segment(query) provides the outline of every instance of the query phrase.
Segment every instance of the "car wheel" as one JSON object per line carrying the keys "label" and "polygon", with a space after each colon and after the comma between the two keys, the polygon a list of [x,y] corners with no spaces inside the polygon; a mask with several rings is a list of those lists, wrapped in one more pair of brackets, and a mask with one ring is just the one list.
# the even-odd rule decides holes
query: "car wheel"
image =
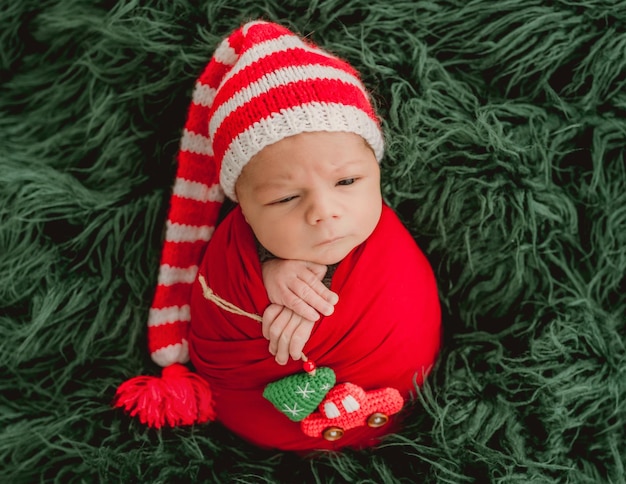
{"label": "car wheel", "polygon": [[322,434],[325,440],[330,441],[334,441],[338,440],[343,437],[344,433],[344,430],[338,427],[330,427],[326,429],[325,429]]}
{"label": "car wheel", "polygon": [[386,414],[378,412],[374,413],[375,414],[370,415],[367,421],[368,426],[372,428],[376,428],[384,426],[387,422],[388,422],[389,418]]}

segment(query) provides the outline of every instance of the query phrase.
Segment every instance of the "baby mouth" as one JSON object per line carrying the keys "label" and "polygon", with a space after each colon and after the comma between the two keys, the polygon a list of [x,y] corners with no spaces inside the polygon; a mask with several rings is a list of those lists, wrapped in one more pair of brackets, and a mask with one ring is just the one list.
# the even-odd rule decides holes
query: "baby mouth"
{"label": "baby mouth", "polygon": [[338,236],[340,237],[334,237],[326,240],[318,244],[319,246],[329,245],[342,239],[344,237]]}

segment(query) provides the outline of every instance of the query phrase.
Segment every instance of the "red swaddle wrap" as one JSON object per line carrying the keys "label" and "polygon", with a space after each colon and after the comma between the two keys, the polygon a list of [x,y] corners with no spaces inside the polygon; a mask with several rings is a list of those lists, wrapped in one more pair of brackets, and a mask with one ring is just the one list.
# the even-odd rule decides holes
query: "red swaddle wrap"
{"label": "red swaddle wrap", "polygon": [[[318,320],[303,352],[319,366],[328,367],[335,371],[337,383],[349,382],[360,386],[367,391],[387,387],[396,388],[406,400],[416,384],[420,384],[434,363],[440,346],[440,310],[436,284],[430,265],[407,230],[389,207],[383,206],[381,218],[373,234],[340,262],[332,278],[331,289],[340,296],[333,315]],[[333,449],[349,445],[360,447],[375,443],[377,437],[394,429],[393,425],[375,429],[361,427],[349,430],[338,443],[306,436],[298,423],[290,420],[263,397],[265,385],[302,370],[302,363],[291,360],[284,366],[278,365],[268,350],[268,341],[263,337],[260,324],[252,319],[226,311],[206,298],[197,279],[192,288],[189,344],[190,356],[198,374],[208,381],[212,389],[217,420],[242,437],[259,446],[291,450]],[[199,274],[215,294],[246,312],[261,315],[270,303],[263,283],[256,239],[237,206],[215,231],[199,269]]]}

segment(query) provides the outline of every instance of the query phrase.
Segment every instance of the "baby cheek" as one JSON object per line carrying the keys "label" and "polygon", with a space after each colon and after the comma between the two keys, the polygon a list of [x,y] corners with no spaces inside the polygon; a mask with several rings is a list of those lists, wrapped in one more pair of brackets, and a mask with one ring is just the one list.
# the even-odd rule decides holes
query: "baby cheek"
{"label": "baby cheek", "polygon": [[257,236],[266,249],[267,249],[276,256],[287,259],[294,258],[294,246],[298,246],[294,241],[295,237],[293,231],[288,225],[278,222],[264,231],[265,238],[261,238]]}
{"label": "baby cheek", "polygon": [[367,209],[362,212],[361,224],[360,224],[363,231],[366,232],[365,237],[366,238],[373,232],[379,222],[382,211],[382,199],[379,203],[373,204]]}

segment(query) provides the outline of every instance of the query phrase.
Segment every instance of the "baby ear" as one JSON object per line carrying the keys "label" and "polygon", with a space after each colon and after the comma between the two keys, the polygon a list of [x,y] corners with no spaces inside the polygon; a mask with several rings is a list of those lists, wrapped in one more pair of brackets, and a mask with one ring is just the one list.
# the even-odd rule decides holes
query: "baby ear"
{"label": "baby ear", "polygon": [[234,188],[235,195],[238,199],[235,201],[231,201],[232,205],[235,206],[239,205],[239,206],[244,217],[244,219],[248,225],[250,225],[244,206],[240,201],[240,193],[241,189],[239,185],[239,180],[238,180]]}

